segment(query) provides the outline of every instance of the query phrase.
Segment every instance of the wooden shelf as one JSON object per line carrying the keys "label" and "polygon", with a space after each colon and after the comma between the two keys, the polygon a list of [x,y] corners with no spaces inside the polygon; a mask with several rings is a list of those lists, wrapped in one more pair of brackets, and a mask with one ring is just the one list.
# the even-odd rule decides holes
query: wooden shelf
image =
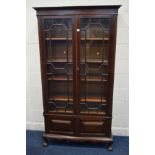
{"label": "wooden shelf", "polygon": [[[72,63],[72,59],[69,59],[68,62],[67,61],[67,59],[52,59],[54,60],[49,60],[48,59],[47,64],[49,63]],[[108,61],[107,60],[103,61],[99,59],[86,59],[86,63],[103,63],[104,65],[108,65]],[[85,60],[83,59],[81,59],[81,63],[85,63]]]}
{"label": "wooden shelf", "polygon": [[71,77],[67,78],[66,76],[52,76],[54,77],[49,77],[48,80],[61,81],[69,81],[67,80],[71,81],[74,79]]}
{"label": "wooden shelf", "polygon": [[[72,81],[73,79],[72,75],[71,77],[70,75],[67,79],[67,76],[51,76],[53,77],[48,77],[48,80],[59,81]],[[107,78],[93,77],[88,77],[87,76],[86,81],[91,82],[96,82],[105,81],[106,83],[107,79]],[[85,78],[81,78],[81,81],[85,81]]]}
{"label": "wooden shelf", "polygon": [[[52,30],[59,31],[72,31],[72,29],[64,29],[58,28],[60,29],[56,28],[52,28]],[[49,32],[51,30],[49,29],[44,29],[45,32]]]}
{"label": "wooden shelf", "polygon": [[45,40],[49,40],[53,41],[51,40],[55,41],[59,40],[57,41],[61,40],[59,41],[63,40],[67,41],[68,40],[72,40],[72,38],[45,38]]}
{"label": "wooden shelf", "polygon": [[105,60],[103,61],[99,59],[86,59],[86,62],[85,61],[84,59],[81,59],[81,63],[102,63],[105,65],[108,65],[108,60]]}
{"label": "wooden shelf", "polygon": [[96,41],[109,40],[109,38],[107,37],[103,38],[81,38],[81,40],[91,40],[94,41],[92,40]]}
{"label": "wooden shelf", "polygon": [[[81,38],[82,41],[86,41],[84,40],[89,41],[89,40],[92,41],[96,41],[109,40],[109,38],[107,37],[103,38]],[[45,38],[45,40],[49,40],[53,41],[51,40],[55,41],[59,41],[63,40],[67,41],[68,40],[72,40],[72,38]]]}
{"label": "wooden shelf", "polygon": [[[57,101],[68,101],[68,97],[66,96],[54,96],[48,99],[51,101],[54,101],[52,100]],[[86,100],[86,102],[94,102],[101,103],[101,97],[87,97]],[[85,102],[85,98],[81,98],[80,101],[81,102]],[[102,98],[102,102],[106,102],[106,99],[104,98]],[[73,98],[69,98],[69,101],[72,102],[73,102]]]}
{"label": "wooden shelf", "polygon": [[[101,103],[101,97],[87,97],[86,100],[86,102],[94,102]],[[85,102],[85,98],[81,98],[80,100],[81,102]],[[106,99],[104,98],[102,98],[102,102],[106,102]]]}
{"label": "wooden shelf", "polygon": [[[68,101],[68,97],[66,96],[54,96],[49,99],[49,100],[54,101],[52,100],[57,101]],[[72,102],[73,100],[73,98],[69,98],[69,101]]]}
{"label": "wooden shelf", "polygon": [[50,112],[54,113],[52,112],[59,113],[73,113],[73,110],[68,110],[68,108],[65,112],[65,109],[58,109],[56,110],[50,110]]}
{"label": "wooden shelf", "polygon": [[[89,77],[87,78],[86,76],[86,81],[91,82],[96,82],[105,81],[106,83],[107,79],[108,78],[104,78],[94,77]],[[81,81],[85,81],[85,78],[81,78]]]}
{"label": "wooden shelf", "polygon": [[103,111],[91,110],[88,111],[88,110],[83,111],[85,110],[81,110],[80,113],[83,114],[98,114],[105,115],[107,113]]}
{"label": "wooden shelf", "polygon": [[48,59],[47,64],[49,63],[72,63],[72,59],[69,59],[68,62],[67,61],[67,59],[52,59],[54,60],[49,60]]}

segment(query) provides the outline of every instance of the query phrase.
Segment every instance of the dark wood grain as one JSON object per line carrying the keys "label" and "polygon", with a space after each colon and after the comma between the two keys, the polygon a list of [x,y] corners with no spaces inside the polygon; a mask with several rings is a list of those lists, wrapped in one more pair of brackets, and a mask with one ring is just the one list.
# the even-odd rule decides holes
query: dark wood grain
{"label": "dark wood grain", "polygon": [[[45,122],[45,134],[43,135],[44,145],[46,147],[49,139],[64,139],[76,141],[82,141],[103,142],[108,144],[109,151],[111,150],[113,141],[111,132],[112,116],[113,94],[114,77],[115,61],[116,34],[117,26],[117,16],[120,5],[113,5],[109,6],[81,6],[49,7],[33,7],[37,12],[40,53],[41,75],[42,83],[44,116]],[[105,113],[89,113],[80,111],[80,102],[84,102],[85,99],[80,97],[81,86],[84,79],[81,78],[79,70],[80,70],[80,59],[81,41],[86,39],[82,39],[77,29],[80,29],[80,22],[81,18],[107,18],[111,20],[110,37],[105,37],[104,41],[108,41],[110,45],[108,62],[104,64],[107,68],[108,73],[108,77],[102,79],[106,84],[106,96],[103,103],[105,103],[106,109]],[[62,59],[57,60],[53,61],[47,60],[46,53],[46,47],[45,40],[47,41],[52,38],[45,38],[45,34],[44,27],[44,20],[47,19],[60,19],[58,18],[64,19],[68,18],[72,20],[72,37],[69,38],[68,41],[72,42],[72,52],[73,76],[69,78],[62,76],[51,76],[48,72],[47,66],[53,63],[67,63]],[[49,89],[50,85],[49,86],[50,81],[60,82],[65,81],[69,81],[73,82],[73,96],[68,99],[65,97],[61,96],[50,97]],[[49,109],[49,102],[53,101],[61,101],[65,102],[70,101],[73,105],[73,111],[69,112],[70,111],[53,111]],[[93,102],[100,103],[100,98],[96,97],[88,97],[86,100],[88,102]],[[52,39],[57,43],[66,41],[65,37]],[[99,82],[100,78],[95,78],[89,77],[88,80],[90,82]],[[101,38],[87,38],[87,41],[97,41],[102,40]],[[91,59],[89,63],[100,63],[98,60],[92,61]],[[98,90],[95,87],[94,90]]]}
{"label": "dark wood grain", "polygon": [[38,11],[41,10],[43,11],[48,10],[55,10],[53,9],[60,10],[65,10],[68,9],[66,10],[75,9],[81,9],[79,10],[84,9],[84,10],[89,9],[105,9],[103,10],[109,9],[107,10],[112,9],[116,9],[117,10],[122,6],[120,5],[94,5],[96,6],[92,5],[94,6],[62,6],[56,7],[58,6],[52,7],[33,7],[34,9]]}
{"label": "dark wood grain", "polygon": [[80,142],[80,141],[83,142],[90,141],[95,142],[99,142],[110,143],[114,140],[113,139],[112,137],[87,137],[77,136],[79,137],[75,136],[62,135],[54,134],[44,134],[43,137],[48,139],[49,138],[55,139],[66,140],[67,139],[68,140]]}

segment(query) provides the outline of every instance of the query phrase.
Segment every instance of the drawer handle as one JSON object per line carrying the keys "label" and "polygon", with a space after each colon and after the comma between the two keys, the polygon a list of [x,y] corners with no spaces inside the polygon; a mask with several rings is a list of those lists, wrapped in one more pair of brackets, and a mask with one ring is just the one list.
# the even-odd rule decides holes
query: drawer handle
{"label": "drawer handle", "polygon": [[58,123],[67,124],[71,124],[71,121],[67,120],[50,120],[54,123]]}
{"label": "drawer handle", "polygon": [[84,125],[100,125],[100,126],[104,124],[104,122],[83,122]]}

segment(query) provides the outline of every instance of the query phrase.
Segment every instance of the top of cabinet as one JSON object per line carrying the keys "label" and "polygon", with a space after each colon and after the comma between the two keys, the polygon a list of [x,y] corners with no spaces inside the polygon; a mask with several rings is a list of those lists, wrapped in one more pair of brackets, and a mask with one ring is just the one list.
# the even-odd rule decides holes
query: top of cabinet
{"label": "top of cabinet", "polygon": [[94,6],[67,6],[51,7],[33,7],[33,10],[34,8],[37,12],[37,15],[41,15],[60,14],[60,16],[62,12],[62,16],[64,14],[106,14],[104,13],[111,14],[117,14],[118,10],[121,6],[122,5],[96,5]]}
{"label": "top of cabinet", "polygon": [[93,6],[62,6],[48,7],[33,7],[34,9],[39,11],[40,10],[49,10],[53,9],[51,10],[56,9],[118,9],[122,6],[120,5],[97,5]]}

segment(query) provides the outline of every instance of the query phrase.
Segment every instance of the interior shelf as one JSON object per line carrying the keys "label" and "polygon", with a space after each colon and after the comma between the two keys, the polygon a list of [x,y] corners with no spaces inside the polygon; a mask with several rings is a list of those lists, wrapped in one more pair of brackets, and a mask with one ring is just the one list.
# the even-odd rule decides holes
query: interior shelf
{"label": "interior shelf", "polygon": [[96,114],[105,115],[107,113],[103,111],[101,111],[97,110],[99,111],[95,110],[88,110],[90,111],[86,110],[85,111],[83,110],[79,112],[82,114]]}
{"label": "interior shelf", "polygon": [[88,59],[84,60],[86,59],[81,59],[81,63],[103,63],[104,65],[108,65],[108,60],[94,59]]}
{"label": "interior shelf", "polygon": [[109,40],[109,37],[104,37],[106,38],[81,38],[81,40],[98,40],[96,41],[100,40],[102,41],[103,40]]}
{"label": "interior shelf", "polygon": [[73,113],[73,110],[65,109],[67,110],[63,109],[59,109],[55,110],[51,110],[48,112],[52,112],[53,114],[53,112],[60,113]]}
{"label": "interior shelf", "polygon": [[[62,28],[56,29],[58,28],[52,28],[53,32],[54,31],[60,30],[58,31],[62,30],[60,31],[72,31],[72,29],[65,29],[65,30]],[[50,29],[44,29],[45,32],[50,32]]]}
{"label": "interior shelf", "polygon": [[[106,83],[107,79],[108,78],[102,78],[96,77],[90,78],[92,77],[88,77],[87,79],[86,77],[86,81],[92,82],[90,81],[94,82],[98,82],[105,81]],[[81,81],[85,81],[85,78],[81,78]]]}
{"label": "interior shelf", "polygon": [[51,76],[53,77],[49,77],[48,80],[61,81],[69,81],[67,80],[71,81],[74,79],[72,77],[60,76]]}
{"label": "interior shelf", "polygon": [[49,63],[72,63],[72,59],[69,59],[68,62],[67,61],[67,59],[54,59],[50,60],[47,60],[47,65]]}
{"label": "interior shelf", "polygon": [[53,41],[52,40],[54,41],[61,40],[59,41],[64,40],[72,40],[72,38],[45,38],[45,40],[49,40]]}
{"label": "interior shelf", "polygon": [[[106,99],[102,97],[103,98],[99,97],[87,97],[86,100],[86,102],[94,102],[101,103],[101,101],[104,102],[106,102]],[[85,98],[81,98],[80,100],[81,102],[85,102]]]}
{"label": "interior shelf", "polygon": [[[90,41],[88,40],[96,41],[109,40],[109,37],[104,37],[106,38],[82,38],[80,39],[85,41],[86,40]],[[59,41],[63,40],[67,41],[68,40],[72,40],[72,38],[45,38],[45,40],[49,40],[53,41],[51,40],[55,41],[59,40],[57,41],[61,40]]]}
{"label": "interior shelf", "polygon": [[[48,77],[48,80],[59,81],[72,81],[73,79],[73,77],[68,76],[70,77],[64,76],[51,76],[53,77]],[[108,78],[94,77],[86,77],[86,83],[87,81],[89,82],[93,81],[91,82],[96,82],[105,81],[106,83],[107,79]],[[85,78],[81,78],[81,81],[85,81]]]}
{"label": "interior shelf", "polygon": [[[86,62],[85,61],[84,59],[81,59],[81,63],[102,63],[105,65],[108,65],[108,60],[104,60],[104,61],[100,59],[86,59]],[[50,63],[67,63],[67,59],[52,59],[54,60],[49,60],[48,59],[47,64]],[[72,59],[70,59],[69,58],[68,63],[72,63]]]}
{"label": "interior shelf", "polygon": [[[102,98],[100,97],[87,97],[85,101],[85,98],[82,98],[81,97],[80,102],[86,102],[84,101],[89,102],[94,102],[101,103],[101,101],[104,102],[106,102],[106,100],[103,96]],[[69,98],[66,96],[54,96],[48,99],[52,101],[54,100],[55,101],[68,101],[73,102],[73,98]]]}
{"label": "interior shelf", "polygon": [[[92,114],[97,115],[95,114],[100,115],[106,115],[106,112],[99,110],[81,110],[80,113],[83,114]],[[69,109],[61,108],[59,108],[55,110],[54,109],[49,111],[50,112],[54,113],[52,112],[57,113],[73,113],[73,110]]]}
{"label": "interior shelf", "polygon": [[70,97],[69,99],[68,96],[54,96],[48,99],[52,101],[54,100],[55,101],[68,101],[72,102],[73,100],[74,99]]}

